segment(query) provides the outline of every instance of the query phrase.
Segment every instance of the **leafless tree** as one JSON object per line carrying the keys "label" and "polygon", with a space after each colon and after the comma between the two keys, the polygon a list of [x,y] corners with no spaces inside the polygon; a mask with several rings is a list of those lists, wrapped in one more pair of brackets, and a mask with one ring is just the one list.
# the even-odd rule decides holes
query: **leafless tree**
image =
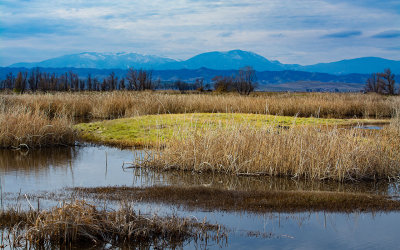
{"label": "leafless tree", "polygon": [[257,84],[256,81],[256,74],[255,70],[251,67],[244,67],[238,71],[238,74],[235,79],[235,85],[236,91],[242,95],[249,95],[255,88]]}
{"label": "leafless tree", "polygon": [[122,78],[119,83],[119,89],[121,90],[125,90],[125,78]]}
{"label": "leafless tree", "polygon": [[367,79],[365,89],[366,92],[375,92],[381,94],[385,94],[394,95],[395,93],[395,75],[391,73],[391,69],[384,69],[386,70],[382,73],[376,73],[372,74],[370,78]]}
{"label": "leafless tree", "polygon": [[214,83],[214,87],[215,91],[220,92],[225,92],[234,91],[235,87],[234,85],[234,81],[233,77],[225,76],[215,76],[212,80]]}
{"label": "leafless tree", "polygon": [[382,73],[378,73],[379,78],[380,76],[378,83],[384,86],[384,91],[386,94],[393,95],[395,94],[395,75],[390,72],[392,71],[388,68]]}
{"label": "leafless tree", "polygon": [[26,88],[27,82],[27,72],[19,72],[15,81],[14,91],[18,93],[23,94]]}
{"label": "leafless tree", "polygon": [[88,74],[87,81],[87,87],[89,91],[92,91],[93,89],[93,82],[91,76],[91,74]]}
{"label": "leafless tree", "polygon": [[132,68],[129,68],[127,74],[126,78],[128,82],[127,90],[133,90],[137,91],[140,90],[139,85],[137,71]]}

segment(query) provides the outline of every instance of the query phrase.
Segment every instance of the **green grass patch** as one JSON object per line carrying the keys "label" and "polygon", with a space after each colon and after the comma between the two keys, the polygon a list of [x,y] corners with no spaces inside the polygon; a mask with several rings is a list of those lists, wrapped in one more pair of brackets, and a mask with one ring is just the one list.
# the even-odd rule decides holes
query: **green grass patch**
{"label": "green grass patch", "polygon": [[347,126],[361,124],[370,124],[387,123],[386,120],[346,119],[301,118],[297,117],[279,116],[256,114],[224,113],[191,113],[189,114],[172,114],[150,115],[88,123],[82,123],[75,126],[80,132],[81,138],[87,141],[106,144],[122,146],[151,146],[163,144],[170,138],[181,135],[180,131],[191,129],[197,130],[218,128],[235,129],[235,126],[241,125],[245,125],[258,128],[273,127],[287,127],[300,125],[321,126]]}

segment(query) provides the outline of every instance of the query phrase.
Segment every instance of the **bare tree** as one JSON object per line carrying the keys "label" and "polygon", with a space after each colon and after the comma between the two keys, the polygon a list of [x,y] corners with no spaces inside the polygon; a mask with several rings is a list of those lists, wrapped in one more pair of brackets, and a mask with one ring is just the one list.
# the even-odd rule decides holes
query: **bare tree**
{"label": "bare tree", "polygon": [[121,79],[119,83],[119,89],[121,90],[125,90],[125,78],[121,78]]}
{"label": "bare tree", "polygon": [[205,89],[204,82],[204,78],[197,78],[195,82],[195,89],[201,92],[203,92]]}
{"label": "bare tree", "polygon": [[225,92],[234,91],[235,87],[234,85],[234,81],[233,77],[225,76],[215,76],[212,80],[214,83],[214,87],[215,91],[220,92]]}
{"label": "bare tree", "polygon": [[364,88],[366,92],[374,92],[379,93],[379,85],[377,79],[378,78],[380,77],[375,73],[374,73],[367,79],[365,88]]}
{"label": "bare tree", "polygon": [[87,81],[87,86],[89,91],[93,90],[93,84],[92,81],[93,83],[91,76],[91,74],[88,74]]}
{"label": "bare tree", "polygon": [[132,68],[129,68],[127,74],[126,78],[128,82],[128,85],[127,89],[129,90],[133,90],[137,91],[140,90],[139,87],[137,72],[137,71]]}
{"label": "bare tree", "polygon": [[111,72],[109,76],[107,81],[108,81],[109,90],[113,91],[114,90],[116,89],[118,81],[118,77],[115,76],[115,72]]}
{"label": "bare tree", "polygon": [[395,93],[395,75],[390,72],[392,71],[388,68],[382,73],[378,73],[379,78],[380,77],[378,82],[383,86],[384,86],[384,90],[385,94],[394,95]]}
{"label": "bare tree", "polygon": [[243,68],[238,71],[238,74],[235,79],[235,85],[236,91],[242,95],[249,95],[255,88],[257,84],[256,81],[256,74],[255,70],[251,67],[248,66]]}
{"label": "bare tree", "polygon": [[100,90],[100,83],[98,79],[97,78],[96,76],[93,80],[93,90],[98,91]]}
{"label": "bare tree", "polygon": [[35,92],[38,88],[39,80],[41,77],[41,73],[39,68],[38,67],[34,69],[33,68],[29,76],[28,81],[29,89],[33,92]]}
{"label": "bare tree", "polygon": [[395,75],[391,73],[391,69],[384,69],[386,70],[382,73],[376,73],[372,74],[370,78],[367,79],[365,89],[366,92],[375,92],[381,94],[385,94],[394,95],[395,93]]}
{"label": "bare tree", "polygon": [[23,94],[26,88],[27,78],[27,72],[19,72],[15,81],[14,91],[18,93]]}

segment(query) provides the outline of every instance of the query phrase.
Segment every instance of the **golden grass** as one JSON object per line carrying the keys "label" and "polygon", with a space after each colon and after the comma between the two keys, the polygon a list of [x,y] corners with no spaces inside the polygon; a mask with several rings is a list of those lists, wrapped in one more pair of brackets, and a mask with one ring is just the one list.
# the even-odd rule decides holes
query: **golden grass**
{"label": "golden grass", "polygon": [[285,176],[313,180],[322,180],[329,179],[339,181],[371,180],[399,178],[400,172],[400,134],[391,126],[378,131],[367,131],[355,128],[351,129],[330,128],[306,126],[295,126],[288,128],[276,128],[269,126],[258,128],[239,125],[230,129],[219,128],[204,130],[199,133],[193,129],[183,130],[161,150],[154,151],[150,159],[135,163],[141,166],[155,167],[163,169],[177,169],[201,172],[205,171],[229,173],[239,175],[256,175]]}
{"label": "golden grass", "polygon": [[13,110],[7,110],[0,113],[0,148],[33,148],[54,146],[61,145],[72,145],[75,143],[76,135],[71,123],[67,118],[59,117],[51,119],[42,113],[27,110],[22,107],[19,107]]}
{"label": "golden grass", "polygon": [[150,115],[96,122],[79,124],[75,126],[80,132],[81,138],[87,141],[111,145],[124,146],[155,146],[163,145],[173,138],[177,136],[177,131],[186,130],[191,127],[200,131],[209,129],[222,128],[230,129],[240,125],[244,125],[255,128],[261,128],[266,126],[277,127],[285,127],[303,125],[327,125],[332,126],[336,125],[345,126],[355,126],[359,124],[377,124],[388,123],[388,120],[356,119],[335,119],[313,118],[290,117],[255,114],[225,113],[192,113],[190,114],[176,114]]}
{"label": "golden grass", "polygon": [[150,202],[159,202],[170,205],[183,206],[188,209],[204,209],[213,211],[217,210],[230,211],[244,211],[261,213],[270,212],[304,212],[308,211],[353,212],[400,211],[400,201],[391,200],[388,196],[360,193],[309,191],[258,190],[231,190],[198,186],[185,187],[179,186],[126,187],[104,187],[82,188],[73,188],[74,193],[79,196],[87,196],[101,200],[110,200],[119,201],[134,200]]}
{"label": "golden grass", "polygon": [[111,211],[101,210],[83,201],[76,201],[69,203],[64,203],[49,210],[24,212],[15,210],[0,212],[0,221],[3,228],[12,228],[14,235],[11,247],[55,248],[71,246],[100,246],[108,244],[114,247],[129,246],[143,248],[152,246],[156,248],[172,248],[181,247],[186,241],[209,240],[217,240],[226,239],[226,235],[219,226],[209,224],[205,222],[198,222],[193,219],[186,219],[175,217],[144,216],[136,213],[130,206],[124,205],[120,209]]}
{"label": "golden grass", "polygon": [[93,93],[60,93],[12,95],[1,94],[0,103],[8,107],[16,105],[21,105],[31,110],[38,110],[50,117],[56,116],[100,118],[105,119],[137,116],[142,115],[176,113],[245,113],[308,117],[341,118],[350,118],[354,117],[363,118],[369,117],[374,118],[390,118],[394,114],[395,106],[400,97],[392,97],[370,94],[344,93],[345,94],[331,93],[255,93],[250,96],[243,96],[232,94],[225,95],[205,94],[176,94],[172,92],[137,92],[119,91],[117,92]]}

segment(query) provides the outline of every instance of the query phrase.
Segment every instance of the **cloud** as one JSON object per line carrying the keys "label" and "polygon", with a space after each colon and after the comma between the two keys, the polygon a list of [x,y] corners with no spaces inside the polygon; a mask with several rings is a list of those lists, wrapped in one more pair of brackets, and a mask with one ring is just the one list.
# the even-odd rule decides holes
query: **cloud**
{"label": "cloud", "polygon": [[226,37],[224,38],[228,37],[231,37],[233,33],[231,32],[223,32],[218,35],[221,37]]}
{"label": "cloud", "polygon": [[358,36],[362,35],[362,32],[360,31],[340,31],[342,32],[337,32],[324,35],[322,38],[346,38]]}
{"label": "cloud", "polygon": [[[136,0],[132,1],[116,0],[111,2],[106,0],[86,1],[55,0],[50,4],[44,0],[23,1],[19,0],[3,0],[0,14],[0,65],[7,65],[20,61],[38,61],[65,54],[87,51],[110,52],[123,51],[185,59],[202,52],[220,50],[240,49],[253,51],[267,57],[289,63],[309,64],[322,61],[331,61],[350,57],[371,56],[392,56],[387,48],[396,47],[396,34],[384,32],[398,31],[398,23],[392,20],[400,20],[400,11],[395,12],[399,1],[359,0],[235,0],[151,0]],[[384,39],[378,44],[373,34],[387,37],[391,35],[395,39]],[[338,39],[341,38],[357,38],[363,34],[363,39]]]}
{"label": "cloud", "polygon": [[388,31],[384,31],[379,33],[372,36],[374,38],[378,38],[387,39],[396,38],[400,37],[400,30],[386,30]]}
{"label": "cloud", "polygon": [[392,47],[386,48],[387,50],[392,51],[400,51],[400,46],[396,46],[398,47]]}

